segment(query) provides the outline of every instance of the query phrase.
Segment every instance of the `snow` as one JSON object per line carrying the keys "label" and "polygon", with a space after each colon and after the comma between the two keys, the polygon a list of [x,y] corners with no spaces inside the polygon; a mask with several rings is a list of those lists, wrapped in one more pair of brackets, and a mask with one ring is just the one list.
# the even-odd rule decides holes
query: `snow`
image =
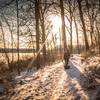
{"label": "snow", "polygon": [[[57,100],[61,98],[62,98],[66,100],[68,100],[64,98],[70,97],[69,96],[73,95],[74,92],[77,96],[78,89],[80,89],[82,88],[80,84],[81,74],[81,68],[76,65],[75,64],[73,57],[71,60],[70,58],[70,63],[68,64],[72,67],[70,69],[66,70],[64,68],[63,62],[57,63],[51,66],[47,66],[35,72],[34,73],[34,69],[31,73],[29,72],[30,73],[24,72],[20,75],[22,76],[18,76],[15,78],[17,81],[21,81],[21,79],[24,83],[21,85],[19,85],[15,88],[16,94],[11,97],[10,100],[15,100],[19,99],[21,100],[25,98],[29,98],[28,97],[35,100],[39,99],[42,100]],[[86,97],[85,93],[83,96],[83,93],[82,92],[83,98],[84,96],[85,95]]]}
{"label": "snow", "polygon": [[[79,55],[73,55],[70,59],[69,63],[70,69],[64,69],[64,63],[62,62],[58,62],[55,64],[51,66],[47,66],[38,70],[32,70],[31,72],[27,72],[25,71],[21,73],[21,76],[16,76],[15,79],[17,82],[16,86],[14,90],[15,94],[11,96],[10,100],[72,100],[78,98],[80,98],[82,100],[89,100],[89,95],[88,97],[87,91],[84,90],[83,85],[87,85],[88,84],[88,80],[85,75],[84,72],[84,65],[88,66],[87,65],[87,63],[81,63],[81,56]],[[97,57],[96,59],[98,59]]]}

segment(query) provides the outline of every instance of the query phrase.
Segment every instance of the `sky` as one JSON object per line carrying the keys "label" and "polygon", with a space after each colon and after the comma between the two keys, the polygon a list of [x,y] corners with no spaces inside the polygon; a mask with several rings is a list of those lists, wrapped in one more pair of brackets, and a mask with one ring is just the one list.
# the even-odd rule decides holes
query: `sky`
{"label": "sky", "polygon": [[[59,37],[59,35],[61,24],[61,20],[59,16],[52,16],[55,18],[52,19],[53,29],[53,33],[56,34],[57,37]],[[6,6],[4,5],[10,2],[14,0],[0,0],[0,8],[2,8],[2,6]],[[76,37],[75,39],[76,35],[76,32],[74,26],[73,27],[73,35],[74,39],[73,37],[73,43],[77,44],[76,43]],[[68,23],[65,25],[69,26],[69,24],[66,19],[66,23]],[[68,34],[67,37],[68,37],[69,34],[68,33],[67,31],[66,34]],[[7,37],[8,39],[8,34]],[[23,37],[22,39],[24,40]],[[52,17],[51,16],[51,18],[52,18]],[[7,33],[7,32],[6,31],[6,33]],[[9,38],[9,40],[10,40],[10,39]],[[67,39],[67,40],[68,40],[69,39]],[[58,43],[59,45],[59,42]]]}

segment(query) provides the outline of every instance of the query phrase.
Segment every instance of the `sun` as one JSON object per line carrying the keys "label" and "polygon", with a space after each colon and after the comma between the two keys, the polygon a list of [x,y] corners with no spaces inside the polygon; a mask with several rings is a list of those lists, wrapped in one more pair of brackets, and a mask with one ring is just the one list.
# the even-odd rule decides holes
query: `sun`
{"label": "sun", "polygon": [[[61,16],[58,16],[58,15],[52,16],[51,18],[52,18],[52,31],[54,35],[56,34],[56,37],[60,39],[62,35],[62,30],[61,30],[61,27],[62,27],[62,21],[61,21]],[[66,36],[67,36],[66,38],[67,38],[67,40],[70,40],[70,34],[69,33],[70,32],[70,24],[67,18],[65,17],[65,25],[68,27],[68,30],[66,29],[66,26],[65,29],[66,29]],[[72,37],[74,38],[72,40],[73,41],[73,44],[76,44],[76,29],[75,29],[74,21],[72,25]],[[67,41],[68,43],[69,41]],[[69,30],[69,31],[68,30]]]}
{"label": "sun", "polygon": [[61,20],[60,16],[54,16],[52,19],[53,31],[55,33],[59,32],[59,30],[61,26]]}

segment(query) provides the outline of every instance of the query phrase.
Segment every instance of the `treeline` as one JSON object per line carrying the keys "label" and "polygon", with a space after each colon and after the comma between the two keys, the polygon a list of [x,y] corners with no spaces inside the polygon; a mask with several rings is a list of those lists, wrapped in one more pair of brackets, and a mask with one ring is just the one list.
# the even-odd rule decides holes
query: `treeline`
{"label": "treeline", "polygon": [[[31,53],[35,52],[35,49],[29,49],[21,48],[20,50],[19,48],[19,53]],[[0,48],[0,53],[6,53],[4,52],[8,53],[12,53],[12,49],[10,48]],[[17,53],[17,49],[15,48],[13,48],[13,53]]]}
{"label": "treeline", "polygon": [[[56,56],[55,58],[56,60],[57,55],[60,55],[61,59],[63,58],[63,55],[66,50],[69,50],[71,54],[72,53],[74,52],[73,38],[77,38],[76,39],[77,47],[78,54],[79,53],[81,52],[80,45],[84,45],[84,50],[88,51],[89,50],[91,46],[98,46],[99,51],[100,49],[100,21],[100,0],[7,0],[9,1],[2,3],[4,4],[0,6],[0,31],[1,35],[0,39],[0,43],[3,48],[13,48],[11,49],[12,55],[11,62],[8,55],[5,51],[5,57],[7,61],[8,65],[11,65],[8,63],[13,63],[14,59],[14,48],[16,48],[17,50],[17,55],[18,63],[20,60],[20,49],[19,49],[21,46],[25,46],[36,50],[34,57],[28,66],[29,68],[35,62],[38,69],[40,67],[41,63],[40,64],[41,58],[41,54],[40,54],[42,51],[42,60],[43,58],[45,63],[49,55]],[[61,21],[62,21],[60,29],[59,40],[59,48],[61,48],[62,49],[57,49],[58,45],[57,44],[57,39],[56,34],[59,34],[57,33],[52,33],[52,20],[50,20],[50,17],[56,15],[60,17],[61,17]],[[20,72],[20,67],[19,62],[17,68],[19,74]],[[55,51],[59,50],[58,51],[60,52],[55,52],[55,55],[52,51],[56,50]],[[77,35],[73,37],[73,33]],[[69,41],[68,39],[69,36]]]}

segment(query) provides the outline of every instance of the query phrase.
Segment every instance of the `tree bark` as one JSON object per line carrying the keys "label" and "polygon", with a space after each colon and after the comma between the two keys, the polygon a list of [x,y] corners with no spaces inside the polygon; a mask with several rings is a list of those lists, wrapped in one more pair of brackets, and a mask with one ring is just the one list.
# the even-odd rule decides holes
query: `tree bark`
{"label": "tree bark", "polygon": [[[39,29],[39,23],[40,15],[39,8],[39,4],[40,0],[35,0],[35,12],[36,26],[36,51],[38,54],[38,52],[40,48],[39,42],[40,38]],[[38,55],[37,53],[36,63],[38,69],[40,66],[40,62],[39,64],[40,60],[40,53]]]}
{"label": "tree bark", "polygon": [[78,27],[74,16],[74,21],[76,30],[77,42],[77,47],[78,53],[80,53],[79,44],[79,38]]}
{"label": "tree bark", "polygon": [[66,35],[65,26],[65,22],[64,13],[63,0],[60,0],[60,4],[61,14],[62,26],[61,25],[62,31],[62,42],[64,44],[62,44],[65,52],[67,48]]}
{"label": "tree bark", "polygon": [[67,46],[66,37],[65,24],[64,11],[64,9],[63,0],[60,0],[60,5],[61,13],[62,27],[61,26],[62,30],[62,39],[63,37],[62,41],[63,45],[62,43],[64,50],[64,57],[63,55],[65,62],[64,68],[67,69],[69,68],[68,64],[70,56],[69,50],[68,50]]}
{"label": "tree bark", "polygon": [[81,0],[77,0],[78,6],[80,17],[80,18],[82,25],[83,32],[85,41],[85,46],[87,52],[89,50],[89,46],[87,38],[86,29],[84,20],[83,15],[82,9]]}
{"label": "tree bark", "polygon": [[72,32],[73,34],[72,29],[72,23],[73,25],[72,20],[73,16],[72,12],[73,14],[72,10],[71,6],[72,8],[72,4],[71,0],[68,0],[69,5],[68,3],[69,9],[70,19],[69,23],[70,21],[70,49],[72,54],[73,50],[73,37],[72,37],[73,35]]}
{"label": "tree bark", "polygon": [[18,4],[18,0],[16,0],[16,6],[17,18],[17,52],[18,60],[17,67],[18,75],[20,75],[20,66],[19,62],[20,58],[19,51],[19,15]]}
{"label": "tree bark", "polygon": [[43,46],[43,56],[45,62],[46,59],[46,46],[44,43],[45,41],[45,25],[44,16],[44,12],[42,11],[42,7],[40,6],[41,7],[40,10],[41,11],[40,15],[40,19],[42,31],[42,44],[44,44]]}

